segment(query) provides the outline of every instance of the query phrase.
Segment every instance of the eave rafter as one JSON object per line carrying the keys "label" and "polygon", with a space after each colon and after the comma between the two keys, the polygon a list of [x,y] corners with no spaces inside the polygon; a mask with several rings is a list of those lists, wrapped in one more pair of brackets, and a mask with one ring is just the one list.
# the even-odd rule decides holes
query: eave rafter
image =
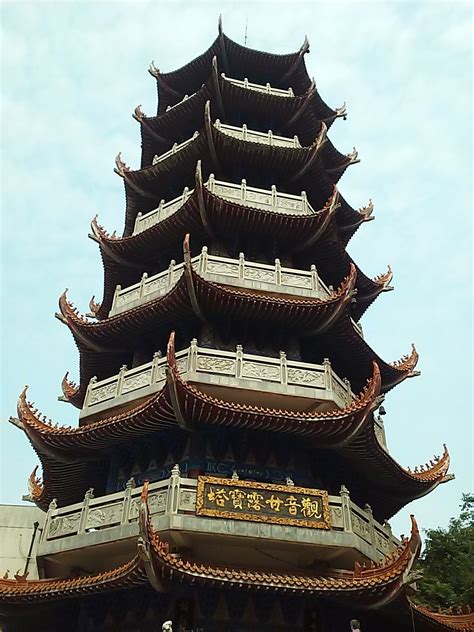
{"label": "eave rafter", "polygon": [[474,613],[469,606],[460,607],[456,609],[451,608],[444,610],[432,611],[425,607],[417,604],[410,600],[409,605],[413,613],[415,621],[421,625],[428,623],[431,627],[429,628],[434,632],[472,632],[474,629]]}
{"label": "eave rafter", "polygon": [[148,482],[144,482],[139,505],[139,535],[136,542],[137,553],[131,560],[116,568],[95,574],[59,579],[28,580],[26,575],[15,574],[15,579],[8,579],[8,572],[0,581],[0,602],[4,607],[25,604],[33,599],[37,602],[55,601],[137,586],[147,581],[157,591],[166,590],[170,582],[183,581],[240,589],[272,591],[278,593],[304,593],[342,599],[347,595],[356,595],[362,607],[371,607],[395,599],[410,580],[410,572],[419,554],[421,542],[416,522],[412,516],[411,537],[403,539],[398,549],[379,563],[367,569],[357,564],[353,571],[342,571],[320,575],[305,571],[267,570],[230,566],[225,567],[196,561],[182,553],[171,553],[170,548],[153,529],[148,503]]}
{"label": "eave rafter", "polygon": [[391,555],[387,557],[379,564],[366,569],[357,564],[353,572],[343,571],[337,574],[316,575],[310,572],[299,571],[291,572],[274,570],[268,571],[228,566],[226,567],[194,561],[185,555],[170,553],[169,547],[153,529],[147,503],[148,483],[144,484],[139,512],[140,550],[150,584],[161,583],[163,576],[195,583],[212,585],[232,588],[296,593],[298,592],[344,599],[345,595],[357,596],[361,606],[370,607],[393,600],[398,596],[405,585],[410,582],[410,572],[419,554],[421,543],[417,524],[412,515],[412,526],[410,538],[404,538],[398,549]]}

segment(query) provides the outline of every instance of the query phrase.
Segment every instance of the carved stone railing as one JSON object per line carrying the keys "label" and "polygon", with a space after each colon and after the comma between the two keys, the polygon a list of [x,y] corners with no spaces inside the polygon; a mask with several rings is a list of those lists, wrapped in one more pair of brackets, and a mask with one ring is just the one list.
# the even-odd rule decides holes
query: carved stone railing
{"label": "carved stone railing", "polygon": [[240,80],[228,77],[223,73],[221,73],[222,78],[223,78],[230,83],[251,90],[265,93],[277,96],[288,97],[294,97],[294,93],[292,88],[284,89],[280,89],[272,87],[268,82],[265,85],[249,82],[247,78],[244,78],[244,80]]}
{"label": "carved stone railing", "polygon": [[276,135],[270,130],[266,133],[253,130],[249,130],[246,124],[244,124],[240,127],[238,127],[221,123],[219,119],[216,119],[214,125],[218,130],[226,135],[245,141],[275,146],[290,148],[302,148],[297,135],[293,136],[292,138]]}
{"label": "carved stone railing", "polygon": [[175,142],[171,149],[164,153],[159,155],[155,155],[153,159],[152,164],[154,165],[161,161],[166,159],[171,156],[175,154],[191,143],[199,134],[199,132],[195,131],[192,137],[183,142],[179,144]]}
{"label": "carved stone railing", "polygon": [[[240,80],[228,77],[223,73],[221,73],[222,78],[230,83],[243,88],[276,96],[287,97],[294,97],[294,93],[292,88],[284,89],[273,88],[268,82],[265,85],[249,82],[247,78]],[[181,100],[175,104],[166,106],[166,112],[176,107],[186,101],[197,93],[192,93],[191,95],[185,94]]]}
{"label": "carved stone railing", "polygon": [[[193,258],[191,262],[194,269],[202,276],[208,280],[227,285],[263,291],[324,299],[328,299],[331,293],[318,275],[314,264],[309,271],[295,269],[282,266],[280,260],[276,259],[274,265],[270,265],[246,261],[244,254],[240,253],[239,258],[235,259],[208,254],[207,247],[203,247],[201,254]],[[140,282],[122,289],[118,284],[115,291],[110,316],[117,314],[155,299],[167,293],[176,283],[184,272],[184,263],[178,264],[172,260],[168,269],[150,277],[145,272]]]}
{"label": "carved stone railing", "polygon": [[[343,408],[351,402],[354,396],[351,390],[349,381],[340,379],[332,369],[330,361],[326,358],[322,365],[287,360],[285,352],[280,352],[279,358],[248,354],[244,353],[240,344],[234,352],[199,347],[195,338],[189,348],[178,352],[176,356],[177,367],[181,374],[187,381],[202,384],[218,384],[223,387],[261,391],[264,383],[265,394],[274,393],[299,397],[312,398],[316,401],[328,403],[332,407]],[[82,411],[79,417],[83,418],[100,411],[106,410],[155,393],[163,387],[166,379],[167,360],[158,351],[151,362],[129,369],[123,365],[118,375],[99,381],[94,376],[89,382]]]}
{"label": "carved stone railing", "polygon": [[[308,215],[316,213],[307,199],[306,193],[302,191],[300,195],[289,194],[278,192],[274,185],[269,189],[263,189],[247,186],[245,178],[238,184],[217,180],[212,173],[204,185],[210,192],[232,202],[255,208],[286,214]],[[161,200],[159,206],[146,214],[138,213],[135,223],[133,235],[136,235],[168,218],[180,208],[195,191],[186,187],[181,195],[168,202]]]}
{"label": "carved stone railing", "polygon": [[[94,499],[93,490],[87,491],[83,502],[59,508],[52,502],[47,513],[38,549],[38,556],[47,555],[59,550],[83,548],[94,544],[96,539],[101,542],[113,541],[119,537],[135,537],[138,533],[138,518],[141,489],[136,487],[134,480],[130,479],[127,483],[125,490]],[[373,517],[371,509],[367,504],[363,510],[350,500],[349,491],[342,485],[340,495],[329,495],[329,530],[303,529],[311,543],[318,544],[352,546],[360,551],[370,559],[376,561],[395,550],[400,542],[393,536],[389,523],[380,524]],[[217,530],[223,522],[230,525],[240,521],[229,519],[201,517],[196,515],[197,480],[183,477],[179,474],[179,468],[174,466],[170,478],[149,484],[148,503],[151,516],[156,529],[161,518],[168,518],[167,528],[172,527],[174,517],[180,516],[180,527],[197,534]],[[266,539],[281,539],[285,537],[300,541],[295,535],[302,527],[288,527],[272,525],[272,529],[265,534]],[[251,535],[252,523],[240,522],[239,537]],[[342,544],[338,533],[348,536]],[[231,535],[232,528],[226,527],[225,532]]]}

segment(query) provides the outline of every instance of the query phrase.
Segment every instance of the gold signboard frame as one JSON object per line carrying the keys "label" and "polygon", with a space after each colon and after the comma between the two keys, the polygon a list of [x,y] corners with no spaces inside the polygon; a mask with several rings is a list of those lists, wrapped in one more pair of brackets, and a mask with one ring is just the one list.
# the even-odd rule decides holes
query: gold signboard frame
{"label": "gold signboard frame", "polygon": [[[330,519],[328,491],[288,485],[283,485],[208,476],[198,476],[195,515],[216,517],[273,524],[306,527],[316,529],[330,529]],[[320,520],[312,520],[305,518],[258,513],[250,513],[246,511],[233,511],[223,506],[214,508],[206,505],[206,487],[210,485],[219,486],[220,489],[238,488],[245,490],[268,492],[278,492],[289,497],[302,496],[319,500],[321,503]]]}

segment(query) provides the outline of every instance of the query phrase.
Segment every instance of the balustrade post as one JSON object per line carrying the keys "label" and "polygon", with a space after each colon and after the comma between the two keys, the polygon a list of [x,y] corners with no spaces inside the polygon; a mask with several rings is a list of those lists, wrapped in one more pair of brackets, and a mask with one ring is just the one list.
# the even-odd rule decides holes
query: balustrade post
{"label": "balustrade post", "polygon": [[188,354],[188,372],[195,372],[197,369],[197,357],[198,353],[197,340],[198,339],[194,338],[191,341]]}
{"label": "balustrade post", "polygon": [[238,267],[238,276],[241,281],[245,278],[245,257],[243,252],[239,252]]}
{"label": "balustrade post", "polygon": [[370,539],[371,544],[375,553],[376,549],[376,545],[375,528],[373,514],[373,510],[369,504],[365,504],[364,509],[368,517],[368,524]]}
{"label": "balustrade post", "polygon": [[182,203],[184,204],[186,201],[188,197],[189,193],[189,187],[186,186],[183,191],[182,196]]}
{"label": "balustrade post", "polygon": [[333,376],[331,364],[330,360],[328,358],[324,358],[323,365],[324,369],[325,381],[325,389],[331,391],[333,390]]}
{"label": "balustrade post", "polygon": [[243,353],[243,349],[242,345],[237,345],[236,348],[236,368],[235,377],[237,378],[241,378],[242,376]]}
{"label": "balustrade post", "polygon": [[53,517],[57,512],[57,501],[54,497],[49,504],[41,536],[41,542],[46,542],[50,524]]}
{"label": "balustrade post", "polygon": [[168,280],[167,278],[168,283],[168,287],[172,286],[174,274],[174,270],[176,263],[176,262],[173,258],[170,262],[168,269]]}
{"label": "balustrade post", "polygon": [[302,209],[303,213],[307,214],[308,212],[308,205],[307,194],[305,190],[301,191],[302,207]]}
{"label": "balustrade post", "polygon": [[175,142],[172,147],[171,153],[174,154],[175,154],[177,150],[178,144],[179,143]]}
{"label": "balustrade post", "polygon": [[85,493],[82,507],[81,512],[77,534],[81,534],[85,532],[87,518],[90,502],[94,497],[94,488],[89,488]]}
{"label": "balustrade post", "polygon": [[269,145],[272,146],[274,145],[274,141],[273,134],[272,130],[268,130],[267,136],[268,136]]}
{"label": "balustrade post", "polygon": [[249,84],[249,81],[247,77],[245,77],[243,81],[244,87],[247,88],[248,88]]}
{"label": "balustrade post", "polygon": [[241,200],[244,201],[246,200],[246,192],[247,186],[246,179],[242,179],[241,182]]}
{"label": "balustrade post", "polygon": [[88,405],[90,400],[91,393],[93,389],[94,384],[97,382],[97,376],[93,376],[89,381],[87,388],[83,406],[85,409]]}
{"label": "balustrade post", "polygon": [[146,272],[144,272],[141,278],[139,292],[139,297],[141,298],[144,296],[146,283],[148,278],[148,273]]}
{"label": "balustrade post", "polygon": [[132,232],[136,233],[140,224],[143,213],[140,210],[137,214],[134,225],[134,231]]}
{"label": "balustrade post", "polygon": [[313,291],[319,292],[319,279],[317,271],[315,264],[312,264],[310,268],[311,278],[311,286]]}
{"label": "balustrade post", "polygon": [[293,138],[293,146],[296,147],[300,147],[299,138],[296,134]]}
{"label": "balustrade post", "polygon": [[271,84],[267,82],[266,85],[266,91],[269,95],[271,91]]}
{"label": "balustrade post", "polygon": [[215,183],[215,177],[213,173],[211,173],[208,180],[207,184],[208,188],[211,193],[214,193]]}
{"label": "balustrade post", "polygon": [[391,553],[397,548],[394,542],[393,533],[392,528],[388,520],[384,520],[383,527],[386,533],[387,533],[388,543],[388,548]]}
{"label": "balustrade post", "polygon": [[288,376],[287,359],[286,354],[284,351],[280,351],[280,381],[282,385],[287,385],[288,380]]}
{"label": "balustrade post", "polygon": [[350,402],[352,398],[351,391],[351,384],[349,380],[345,377],[343,380],[345,386],[346,396],[346,403],[348,403]]}
{"label": "balustrade post", "polygon": [[162,355],[161,351],[158,351],[153,354],[151,371],[150,382],[151,385],[155,383],[156,381],[156,375],[159,363],[159,361],[162,357]]}
{"label": "balustrade post", "polygon": [[202,275],[203,274],[207,272],[208,256],[208,248],[207,246],[203,246],[201,252],[200,260],[199,265],[199,271]]}
{"label": "balustrade post", "polygon": [[122,507],[121,522],[122,525],[128,523],[130,505],[131,501],[131,497],[132,491],[135,487],[135,480],[133,476],[127,480],[124,495]]}
{"label": "balustrade post", "polygon": [[341,505],[343,521],[343,527],[345,532],[352,532],[352,522],[350,502],[350,496],[349,491],[345,485],[341,485],[340,491]]}
{"label": "balustrade post", "polygon": [[275,258],[275,284],[279,286],[281,285],[282,278],[281,267],[281,262],[279,258]]}
{"label": "balustrade post", "polygon": [[117,381],[116,392],[115,397],[118,397],[121,393],[122,386],[125,372],[127,371],[127,365],[122,365],[119,372]]}
{"label": "balustrade post", "polygon": [[116,287],[114,293],[111,309],[111,312],[113,312],[116,306],[119,294],[122,288],[121,285],[116,285]]}
{"label": "balustrade post", "polygon": [[290,87],[289,86],[288,91],[289,94],[292,98],[294,95],[294,93],[292,88]]}
{"label": "balustrade post", "polygon": [[174,464],[176,465],[172,468],[171,475],[169,481],[168,487],[167,502],[166,512],[169,514],[177,514],[179,507],[180,479],[180,471],[179,464]]}
{"label": "balustrade post", "polygon": [[242,138],[243,140],[247,140],[248,134],[247,136],[248,129],[246,124],[243,124],[242,127]]}
{"label": "balustrade post", "polygon": [[276,209],[278,205],[277,190],[276,185],[271,185],[271,203],[272,209]]}

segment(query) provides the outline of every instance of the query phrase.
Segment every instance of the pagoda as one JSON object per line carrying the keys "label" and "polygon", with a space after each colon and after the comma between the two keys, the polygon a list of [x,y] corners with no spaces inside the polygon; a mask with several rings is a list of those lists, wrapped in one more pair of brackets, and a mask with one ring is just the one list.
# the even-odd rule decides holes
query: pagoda
{"label": "pagoda", "polygon": [[141,167],[133,171],[118,154],[115,170],[125,185],[125,226],[122,238],[108,232],[93,218],[90,236],[98,245],[104,268],[103,301],[90,300],[90,313],[81,315],[64,292],[56,317],[70,329],[81,358],[77,385],[65,375],[60,399],[79,409],[78,427],[62,426],[47,420],[28,399],[26,389],[19,396],[17,416],[9,420],[25,433],[41,462],[42,478],[35,469],[29,479],[31,498],[45,513],[36,555],[39,580],[20,573],[0,579],[0,601],[5,630],[149,631],[167,629],[178,631],[339,632],[360,626],[364,632],[473,630],[473,616],[468,613],[432,613],[410,601],[419,575],[414,567],[422,543],[415,518],[407,519],[410,536],[394,537],[388,520],[405,506],[450,479],[448,450],[419,468],[404,469],[391,456],[385,440],[382,402],[386,393],[418,373],[416,348],[394,363],[384,360],[365,342],[360,320],[378,296],[391,289],[392,270],[368,278],[345,250],[358,228],[374,218],[372,202],[357,210],[339,194],[337,184],[347,168],[359,161],[357,151],[341,154],[327,138],[332,124],[346,116],[346,107],[332,109],[321,98],[305,67],[308,39],[295,54],[274,55],[244,47],[225,36],[220,20],[218,34],[210,49],[177,71],[165,73],[150,65],[158,90],[158,115],[146,116],[138,106],[133,115],[140,127],[142,146]]}

